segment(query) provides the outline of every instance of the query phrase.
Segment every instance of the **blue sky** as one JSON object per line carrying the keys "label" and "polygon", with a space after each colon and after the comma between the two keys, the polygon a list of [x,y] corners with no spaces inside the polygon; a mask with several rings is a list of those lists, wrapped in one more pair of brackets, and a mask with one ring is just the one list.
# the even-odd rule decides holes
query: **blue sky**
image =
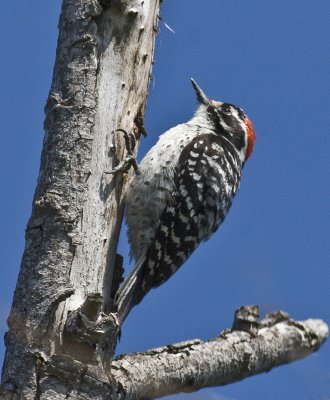
{"label": "blue sky", "polygon": [[[330,323],[329,291],[330,283],[330,234],[330,142],[329,119],[330,89],[330,1],[284,0],[271,1],[243,0],[229,1],[166,0],[162,9],[162,17],[175,34],[160,23],[146,122],[148,137],[141,142],[139,158],[153,145],[160,133],[192,116],[197,103],[188,78],[193,77],[210,97],[234,103],[242,107],[254,123],[257,133],[255,151],[245,168],[240,191],[224,224],[210,240],[199,248],[176,275],[162,287],[151,292],[139,307],[133,310],[125,324],[118,352],[140,351],[153,347],[193,338],[207,339],[215,336],[223,329],[231,326],[234,310],[243,304],[259,304],[263,313],[282,308],[296,319],[321,318]],[[24,245],[24,230],[29,215],[38,172],[43,135],[43,109],[50,85],[55,53],[60,0],[17,0],[14,5],[10,2],[1,2],[0,9],[2,61],[0,65],[1,83],[0,101],[1,139],[1,232],[0,327],[3,334],[6,329],[5,320],[8,314]],[[330,350],[327,342],[318,353],[304,360],[226,387],[209,389],[193,395],[179,395],[177,399],[188,400],[317,399],[330,399]],[[128,247],[124,231],[120,243],[120,251],[127,261]]]}

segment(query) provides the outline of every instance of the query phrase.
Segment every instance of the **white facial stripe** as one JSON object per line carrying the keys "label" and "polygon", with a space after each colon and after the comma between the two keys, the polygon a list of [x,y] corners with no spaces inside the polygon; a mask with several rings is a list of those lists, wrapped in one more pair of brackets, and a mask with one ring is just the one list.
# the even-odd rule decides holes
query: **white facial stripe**
{"label": "white facial stripe", "polygon": [[235,108],[231,107],[231,111],[233,116],[234,116],[241,126],[244,131],[246,131],[246,127],[245,124],[239,116],[238,112]]}
{"label": "white facial stripe", "polygon": [[228,132],[232,133],[233,131],[233,129],[227,125],[223,119],[220,119],[219,121],[221,126]]}
{"label": "white facial stripe", "polygon": [[231,110],[232,114],[236,119],[238,121],[242,128],[245,133],[245,145],[240,152],[240,156],[242,160],[243,161],[244,161],[247,148],[248,139],[247,134],[247,129],[246,125],[242,119],[240,118],[237,110],[231,106]]}

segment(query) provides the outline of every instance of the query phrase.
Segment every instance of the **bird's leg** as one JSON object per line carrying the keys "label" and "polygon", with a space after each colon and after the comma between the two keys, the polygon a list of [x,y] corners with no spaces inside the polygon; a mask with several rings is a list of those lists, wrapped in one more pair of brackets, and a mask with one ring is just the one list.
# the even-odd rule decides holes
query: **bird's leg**
{"label": "bird's leg", "polygon": [[124,135],[125,145],[127,153],[127,155],[115,168],[110,171],[104,172],[106,174],[114,174],[118,172],[128,172],[132,166],[136,174],[139,174],[139,170],[137,162],[133,153],[136,144],[136,140],[135,135],[131,133],[129,134],[123,129],[117,129],[114,133],[118,132],[122,132]]}

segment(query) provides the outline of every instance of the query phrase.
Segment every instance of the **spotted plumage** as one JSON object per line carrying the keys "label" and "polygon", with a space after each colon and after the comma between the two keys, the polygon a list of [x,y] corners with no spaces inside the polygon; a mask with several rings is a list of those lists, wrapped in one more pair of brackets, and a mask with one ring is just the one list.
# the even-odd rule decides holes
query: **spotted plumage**
{"label": "spotted plumage", "polygon": [[124,320],[131,308],[140,302],[149,290],[162,284],[176,272],[202,241],[207,240],[218,228],[226,216],[239,185],[243,165],[252,151],[255,138],[255,134],[251,123],[240,109],[230,104],[209,100],[193,80],[194,87],[200,104],[194,117],[186,123],[176,126],[161,136],[158,142],[148,153],[139,165],[139,173],[134,176],[126,197],[126,216],[128,227],[128,235],[131,246],[131,255],[136,261],[136,266],[120,288],[115,300],[120,321]]}

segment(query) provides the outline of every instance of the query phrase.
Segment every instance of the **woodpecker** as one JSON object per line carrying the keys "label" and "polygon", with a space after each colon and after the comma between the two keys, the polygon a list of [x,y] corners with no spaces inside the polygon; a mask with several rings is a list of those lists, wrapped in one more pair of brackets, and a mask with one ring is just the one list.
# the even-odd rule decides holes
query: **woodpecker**
{"label": "woodpecker", "polygon": [[203,240],[208,240],[224,220],[239,186],[243,166],[252,153],[256,136],[252,123],[239,107],[231,104],[215,101],[207,97],[192,78],[192,84],[197,96],[199,106],[192,119],[165,132],[142,160],[132,180],[126,196],[126,220],[128,227],[128,237],[131,248],[131,257],[137,262],[135,267],[119,289],[115,298],[115,305],[120,323],[124,320],[132,307],[139,303],[150,290],[161,285],[177,271]]}

